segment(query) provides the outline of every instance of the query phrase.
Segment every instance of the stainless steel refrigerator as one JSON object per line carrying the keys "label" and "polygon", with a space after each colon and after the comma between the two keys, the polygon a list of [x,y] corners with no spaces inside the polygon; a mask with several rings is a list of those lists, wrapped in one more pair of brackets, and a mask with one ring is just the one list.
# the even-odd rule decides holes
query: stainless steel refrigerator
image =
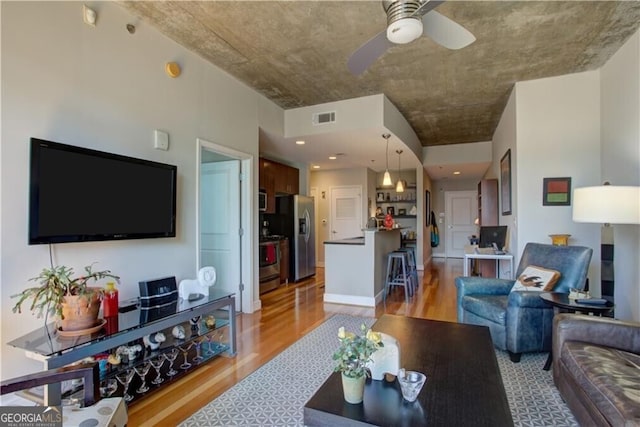
{"label": "stainless steel refrigerator", "polygon": [[273,231],[288,237],[290,248],[290,272],[289,277],[295,281],[315,275],[315,232],[314,201],[312,197],[296,195],[276,197],[276,214],[270,217],[278,217],[276,223],[271,222]]}

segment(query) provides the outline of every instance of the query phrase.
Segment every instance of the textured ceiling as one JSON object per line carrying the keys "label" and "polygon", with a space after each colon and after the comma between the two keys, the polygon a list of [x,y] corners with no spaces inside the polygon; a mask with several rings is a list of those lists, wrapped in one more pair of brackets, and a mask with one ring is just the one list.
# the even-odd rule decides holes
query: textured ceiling
{"label": "textured ceiling", "polygon": [[380,1],[335,2],[331,1],[285,1],[231,2],[138,1],[121,3],[125,8],[169,37],[254,88],[285,109],[383,93],[393,102],[415,130],[423,146],[450,144],[491,140],[514,82],[578,72],[599,68],[640,27],[640,2],[550,1],[495,2],[477,1],[449,1],[437,7],[437,11],[461,24],[475,35],[476,43],[457,51],[446,50],[425,36],[407,45],[393,46],[361,76],[353,76],[346,67],[347,59],[357,48],[386,27],[386,17]]}

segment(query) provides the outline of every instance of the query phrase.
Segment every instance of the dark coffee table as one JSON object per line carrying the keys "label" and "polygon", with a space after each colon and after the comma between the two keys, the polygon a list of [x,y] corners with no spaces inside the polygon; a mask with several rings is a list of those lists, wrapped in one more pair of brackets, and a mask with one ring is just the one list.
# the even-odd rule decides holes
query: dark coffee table
{"label": "dark coffee table", "polygon": [[399,340],[402,367],[427,374],[427,381],[414,404],[403,401],[398,381],[391,382],[367,380],[363,404],[352,405],[344,401],[340,373],[333,373],[304,406],[304,423],[308,426],[338,426],[369,425],[392,426],[512,426],[513,422],[489,331],[486,327],[389,315],[384,315],[373,325],[373,330],[387,333]]}

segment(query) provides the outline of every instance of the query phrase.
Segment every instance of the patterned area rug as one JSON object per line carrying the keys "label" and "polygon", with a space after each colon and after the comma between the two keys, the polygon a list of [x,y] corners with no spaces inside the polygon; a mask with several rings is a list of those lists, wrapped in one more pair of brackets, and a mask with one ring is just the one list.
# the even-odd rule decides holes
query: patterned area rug
{"label": "patterned area rug", "polygon": [[[362,322],[371,326],[376,320],[342,315],[335,315],[216,399],[208,404],[184,422],[182,426],[196,427],[207,426],[303,426],[303,406],[332,372],[333,364],[331,357],[337,345],[337,331],[340,326],[352,331],[357,331]],[[515,364],[510,361],[506,352],[496,352],[515,426],[577,426],[575,419],[562,400],[553,383],[551,372],[542,370],[547,354],[524,354],[520,363]]]}

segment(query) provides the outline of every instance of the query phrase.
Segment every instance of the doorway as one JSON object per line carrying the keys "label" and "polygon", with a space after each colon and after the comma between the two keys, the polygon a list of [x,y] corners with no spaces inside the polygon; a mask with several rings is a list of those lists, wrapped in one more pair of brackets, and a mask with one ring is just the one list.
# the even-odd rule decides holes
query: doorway
{"label": "doorway", "polygon": [[236,310],[249,313],[254,311],[253,297],[257,294],[253,288],[255,268],[254,264],[251,213],[253,209],[251,186],[252,156],[202,139],[198,139],[197,210],[197,223],[198,245],[197,249],[198,269],[210,265],[216,268],[217,277],[215,288],[236,294]]}
{"label": "doorway", "polygon": [[445,240],[445,253],[447,258],[463,258],[464,254],[464,247],[469,244],[469,236],[477,233],[477,227],[474,222],[478,214],[477,195],[477,191],[447,191],[445,194],[445,219],[446,223]]}

